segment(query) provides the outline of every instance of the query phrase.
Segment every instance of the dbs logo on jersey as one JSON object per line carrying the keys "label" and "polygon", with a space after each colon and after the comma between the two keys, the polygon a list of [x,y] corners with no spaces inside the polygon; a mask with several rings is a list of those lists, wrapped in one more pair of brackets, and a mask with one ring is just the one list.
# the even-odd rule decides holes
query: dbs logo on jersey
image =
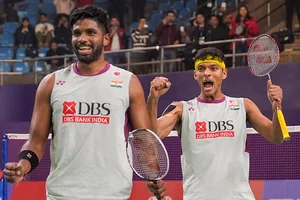
{"label": "dbs logo on jersey", "polygon": [[71,101],[69,102],[65,101],[62,105],[63,107],[63,111],[62,109],[63,114],[62,119],[63,123],[90,123],[109,124],[110,122],[110,118],[109,116],[111,111],[110,108],[110,103],[101,103],[103,104],[96,102],[79,102]]}
{"label": "dbs logo on jersey", "polygon": [[196,122],[195,125],[196,139],[216,138],[223,137],[234,137],[234,127],[232,119],[227,121],[208,121]]}

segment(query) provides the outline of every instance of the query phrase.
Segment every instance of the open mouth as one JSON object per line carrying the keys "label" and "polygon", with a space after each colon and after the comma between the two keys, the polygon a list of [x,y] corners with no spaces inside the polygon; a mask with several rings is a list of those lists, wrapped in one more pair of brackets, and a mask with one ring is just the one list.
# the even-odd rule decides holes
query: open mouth
{"label": "open mouth", "polygon": [[214,83],[213,82],[209,80],[206,80],[203,82],[204,88],[211,89],[212,88]]}
{"label": "open mouth", "polygon": [[77,49],[80,54],[90,54],[92,49],[92,47],[91,46],[83,45],[79,45],[78,44]]}

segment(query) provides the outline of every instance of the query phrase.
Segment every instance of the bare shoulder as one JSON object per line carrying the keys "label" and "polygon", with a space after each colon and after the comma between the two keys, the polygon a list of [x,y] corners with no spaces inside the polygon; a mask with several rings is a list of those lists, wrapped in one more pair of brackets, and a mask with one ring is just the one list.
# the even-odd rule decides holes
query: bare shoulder
{"label": "bare shoulder", "polygon": [[252,112],[254,110],[258,110],[258,108],[256,104],[251,100],[248,98],[244,98],[244,102],[246,113]]}
{"label": "bare shoulder", "polygon": [[53,73],[49,74],[43,78],[38,87],[38,92],[43,94],[46,95],[46,94],[50,95],[52,92],[54,85],[55,79],[55,75],[56,74]]}
{"label": "bare shoulder", "polygon": [[140,81],[136,75],[132,74],[130,81],[129,92],[131,101],[133,99],[140,98],[142,95],[144,99],[144,92]]}

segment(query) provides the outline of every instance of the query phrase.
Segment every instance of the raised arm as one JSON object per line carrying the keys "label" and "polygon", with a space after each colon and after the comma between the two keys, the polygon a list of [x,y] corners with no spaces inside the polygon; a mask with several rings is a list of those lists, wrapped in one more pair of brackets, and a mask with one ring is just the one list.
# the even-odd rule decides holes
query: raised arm
{"label": "raised arm", "polygon": [[283,137],[279,122],[278,121],[277,112],[276,101],[281,108],[282,96],[282,91],[280,87],[275,85],[272,85],[270,81],[268,81],[268,97],[272,105],[273,115],[272,121],[263,115],[255,103],[248,99],[244,99],[247,114],[247,118],[248,122],[252,125],[255,130],[262,135],[269,141],[274,144],[279,144],[283,141]]}
{"label": "raised arm", "polygon": [[182,103],[180,102],[174,102],[168,107],[167,112],[166,114],[158,119],[157,112],[159,97],[165,93],[167,92],[171,85],[167,78],[161,77],[157,77],[151,82],[150,93],[148,97],[147,107],[150,119],[154,132],[162,139],[168,136],[171,131],[177,123],[181,120],[182,112]]}

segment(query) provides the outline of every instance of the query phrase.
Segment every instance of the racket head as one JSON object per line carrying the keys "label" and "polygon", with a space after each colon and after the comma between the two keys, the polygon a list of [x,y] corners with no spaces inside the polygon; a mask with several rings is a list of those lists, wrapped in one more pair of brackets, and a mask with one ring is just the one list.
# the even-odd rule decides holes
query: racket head
{"label": "racket head", "polygon": [[251,43],[248,49],[248,57],[247,55],[248,65],[250,70],[253,75],[257,76],[264,76],[268,74],[278,65],[280,58],[280,52],[277,43],[271,36],[266,34],[262,34],[254,39]]}
{"label": "racket head", "polygon": [[128,161],[132,169],[136,175],[143,179],[154,181],[163,179],[167,174],[169,170],[169,159],[167,151],[164,145],[160,139],[155,133],[148,129],[137,129],[129,133],[126,144],[126,150]]}

